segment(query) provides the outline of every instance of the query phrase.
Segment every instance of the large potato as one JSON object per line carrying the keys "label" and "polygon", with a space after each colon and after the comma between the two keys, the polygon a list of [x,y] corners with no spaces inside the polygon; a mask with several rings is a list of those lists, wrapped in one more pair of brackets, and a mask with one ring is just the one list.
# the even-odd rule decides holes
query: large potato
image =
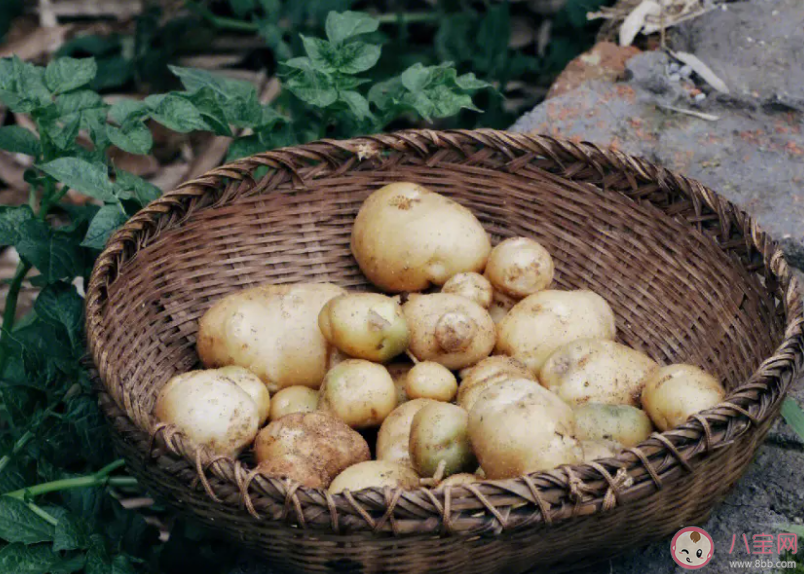
{"label": "large potato", "polygon": [[318,316],[322,307],[331,299],[346,292],[333,284],[270,285],[248,289],[231,294],[218,301],[201,317],[196,348],[202,361],[207,368],[235,365],[247,368],[258,376],[272,392],[288,386],[301,385],[318,388],[328,368],[332,350],[318,327]]}
{"label": "large potato", "polygon": [[393,363],[386,365],[386,367],[393,380],[397,393],[397,404],[400,405],[410,399],[407,395],[405,387],[407,375],[414,365],[413,363]]}
{"label": "large potato", "polygon": [[460,372],[461,382],[458,392],[457,399],[457,404],[469,412],[474,403],[483,391],[490,386],[506,380],[522,378],[535,380],[535,378],[523,363],[511,357],[503,356],[491,356],[470,367],[464,369]]}
{"label": "large potato", "polygon": [[552,353],[544,364],[539,374],[539,381],[548,389],[554,392],[565,401],[574,405],[578,405],[590,402],[639,406],[644,379],[649,373],[658,368],[658,364],[643,353],[612,341],[599,339],[580,339],[561,346]]}
{"label": "large potato", "polygon": [[439,401],[450,402],[455,396],[458,389],[457,380],[451,371],[439,363],[428,361],[417,363],[407,374],[405,386],[406,395],[412,399],[421,398],[427,398]]}
{"label": "large potato", "polygon": [[615,339],[614,314],[606,301],[594,292],[582,290],[570,291],[544,290],[529,296],[516,304],[498,325],[498,335],[496,349],[498,353],[515,357],[525,363],[534,375],[538,375],[540,369],[551,353],[561,345],[581,338]]}
{"label": "large potato", "polygon": [[587,462],[591,462],[599,459],[616,457],[619,452],[623,450],[623,446],[613,441],[601,439],[595,440],[581,440],[580,443],[583,455],[582,461]]}
{"label": "large potato", "polygon": [[248,393],[229,378],[214,369],[180,374],[169,381],[158,395],[154,409],[154,415],[158,421],[174,425],[196,444],[203,445],[220,454],[235,455],[254,440],[260,421],[260,414],[257,406]]}
{"label": "large potato", "polygon": [[512,379],[488,387],[476,401],[469,415],[468,427],[470,440],[482,468],[489,479],[511,478],[532,472],[551,469],[563,464],[574,464],[582,459],[582,452],[578,442],[572,437],[575,433],[575,419],[571,408],[558,397],[535,382],[527,379]]}
{"label": "large potato", "polygon": [[472,449],[468,434],[468,413],[463,409],[453,404],[441,402],[433,402],[420,409],[413,417],[410,432],[410,458],[414,468],[421,476],[432,477],[438,472],[439,466],[443,467],[443,476],[470,471],[477,468],[477,459]]}
{"label": "large potato", "polygon": [[339,364],[328,372],[319,392],[319,410],[330,412],[353,428],[366,428],[380,425],[397,404],[397,392],[390,374],[382,365],[359,359],[349,359]]}
{"label": "large potato", "polygon": [[261,468],[265,474],[290,478],[303,484],[327,487],[334,477],[350,466],[370,459],[369,447],[364,438],[342,421],[326,413],[316,412],[312,413],[293,413],[271,422],[258,433],[254,448],[255,456],[258,463],[267,463]]}
{"label": "large potato", "polygon": [[289,414],[311,412],[317,410],[318,405],[319,395],[317,391],[308,387],[302,386],[291,386],[283,389],[276,393],[271,400],[270,419],[273,421]]}
{"label": "large potato", "polygon": [[454,294],[464,297],[473,301],[482,307],[488,309],[491,305],[494,293],[491,283],[484,277],[478,273],[472,272],[460,273],[450,278],[443,286],[441,292]]}
{"label": "large potato", "polygon": [[259,418],[259,426],[263,425],[268,418],[271,408],[271,400],[269,391],[263,381],[252,372],[244,368],[236,366],[221,367],[216,372],[232,381],[248,393],[257,407]]}
{"label": "large potato", "polygon": [[539,243],[534,240],[523,237],[515,237],[504,240],[493,249],[489,257],[485,271],[485,275],[493,286],[494,290],[516,299],[520,299],[547,288],[553,280],[554,270],[553,261],[548,251]]}
{"label": "large potato", "polygon": [[494,290],[493,294],[492,301],[489,307],[489,313],[495,325],[499,325],[502,321],[516,304],[518,300],[510,297]]}
{"label": "large potato", "polygon": [[461,205],[418,184],[400,182],[387,185],[371,194],[362,205],[354,223],[351,240],[352,251],[362,271],[373,284],[388,292],[421,291],[433,284],[442,285],[451,277],[460,272],[482,272],[491,249],[490,240],[480,223],[470,211]]}
{"label": "large potato", "polygon": [[583,441],[588,440],[605,440],[614,441],[624,446],[629,447],[635,446],[649,437],[653,430],[653,426],[649,417],[644,411],[629,405],[615,405],[595,403],[587,403],[574,408],[576,423],[576,438]]}
{"label": "large potato", "polygon": [[400,305],[396,299],[376,293],[355,293],[336,297],[327,302],[318,318],[318,324],[325,338],[343,352],[350,356],[377,362],[385,362],[405,351],[408,345],[409,335],[407,324]]}
{"label": "large potato", "polygon": [[403,310],[411,333],[410,344],[410,351],[419,361],[434,361],[450,369],[460,369],[471,365],[488,356],[494,348],[495,340],[495,327],[487,311],[472,301],[457,295],[441,293],[423,295],[419,294],[412,294],[404,305]]}
{"label": "large potato", "polygon": [[409,453],[409,447],[410,431],[414,416],[425,406],[433,402],[429,399],[412,399],[394,409],[384,420],[378,432],[376,443],[376,459],[412,466]]}
{"label": "large potato", "polygon": [[673,428],[682,424],[692,415],[715,406],[723,401],[726,393],[722,385],[710,374],[696,366],[685,364],[675,364],[658,369],[649,375],[644,382],[642,394],[642,406],[657,427],[663,431]]}
{"label": "large potato", "polygon": [[373,487],[380,488],[389,487],[394,488],[411,489],[419,487],[419,477],[411,467],[388,461],[375,460],[363,462],[347,468],[333,480],[329,487],[330,494],[336,494],[345,490],[354,491]]}

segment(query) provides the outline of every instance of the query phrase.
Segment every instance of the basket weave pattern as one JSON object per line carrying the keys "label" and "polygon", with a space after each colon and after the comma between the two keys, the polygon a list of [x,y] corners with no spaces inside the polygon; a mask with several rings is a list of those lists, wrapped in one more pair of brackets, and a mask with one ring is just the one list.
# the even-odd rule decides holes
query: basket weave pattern
{"label": "basket weave pattern", "polygon": [[[102,382],[101,403],[112,425],[116,445],[141,482],[173,503],[267,555],[276,569],[324,572],[344,569],[365,572],[517,572],[539,564],[553,573],[589,557],[601,559],[629,547],[670,534],[681,525],[701,520],[744,471],[780,408],[781,401],[802,362],[802,303],[800,291],[776,245],[746,214],[699,183],[622,153],[564,140],[488,130],[444,132],[413,130],[346,141],[324,141],[263,153],[214,170],[151,203],[113,236],[96,264],[87,293],[87,328],[90,350]],[[619,339],[663,363],[691,361],[719,376],[730,392],[725,402],[672,431],[659,434],[611,459],[505,480],[434,490],[373,489],[335,495],[257,474],[248,456],[235,460],[195,448],[175,428],[155,423],[150,414],[159,389],[174,375],[196,366],[195,339],[198,319],[214,301],[229,292],[267,282],[329,281],[353,289],[369,289],[348,249],[352,222],[363,200],[375,189],[394,181],[414,181],[457,200],[476,214],[494,240],[517,235],[532,236],[546,246],[556,260],[556,289],[590,288],[608,300],[616,313]]]}

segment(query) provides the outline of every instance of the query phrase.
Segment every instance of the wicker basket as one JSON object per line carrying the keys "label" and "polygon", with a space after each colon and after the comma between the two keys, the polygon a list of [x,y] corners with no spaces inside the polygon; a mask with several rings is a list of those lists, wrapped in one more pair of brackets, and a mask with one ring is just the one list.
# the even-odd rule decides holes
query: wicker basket
{"label": "wicker basket", "polygon": [[[536,566],[551,573],[566,570],[672,534],[681,525],[700,523],[746,469],[777,413],[802,360],[802,299],[778,247],[745,213],[700,184],[638,159],[591,145],[544,137],[483,130],[479,131],[410,131],[344,141],[324,141],[260,154],[214,170],[151,203],[113,236],[96,264],[86,297],[89,346],[104,387],[99,398],[130,470],[154,493],[266,556],[275,570],[294,572],[521,572]],[[591,288],[608,300],[617,315],[619,338],[663,363],[684,361],[698,364],[724,380],[730,392],[724,403],[611,459],[505,480],[431,491],[368,490],[337,495],[253,473],[249,456],[236,460],[195,450],[174,428],[156,428],[150,414],[157,392],[171,376],[196,366],[195,339],[198,318],[216,299],[232,291],[266,282],[330,281],[356,290],[368,287],[349,251],[350,226],[362,201],[377,187],[399,180],[417,181],[470,207],[496,241],[512,235],[532,236],[544,244],[555,258],[558,289]]]}

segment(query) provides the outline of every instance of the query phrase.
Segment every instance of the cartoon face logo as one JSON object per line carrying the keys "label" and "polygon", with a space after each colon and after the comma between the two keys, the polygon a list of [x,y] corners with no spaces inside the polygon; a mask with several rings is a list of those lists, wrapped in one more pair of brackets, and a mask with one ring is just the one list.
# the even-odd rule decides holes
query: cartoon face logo
{"label": "cartoon face logo", "polygon": [[713,541],[710,535],[702,529],[697,527],[687,527],[678,531],[673,538],[671,545],[671,553],[674,561],[684,569],[697,569],[701,568],[710,562],[713,554]]}

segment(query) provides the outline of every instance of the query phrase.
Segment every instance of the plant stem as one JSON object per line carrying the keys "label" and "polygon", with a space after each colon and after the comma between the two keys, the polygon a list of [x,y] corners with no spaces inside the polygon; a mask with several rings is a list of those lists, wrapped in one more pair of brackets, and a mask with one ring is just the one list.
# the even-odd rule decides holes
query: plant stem
{"label": "plant stem", "polygon": [[429,12],[420,12],[406,13],[394,13],[378,15],[373,17],[381,24],[388,24],[400,22],[407,24],[416,23],[437,21],[439,17],[439,13]]}
{"label": "plant stem", "polygon": [[27,505],[32,512],[33,512],[52,525],[56,527],[58,520],[43,509],[37,505],[29,502]]}
{"label": "plant stem", "polygon": [[26,431],[21,438],[17,440],[12,449],[11,452],[3,456],[0,460],[0,471],[1,473],[10,462],[13,456],[17,454],[30,440],[34,438],[34,434],[30,431]]}
{"label": "plant stem", "polygon": [[13,328],[16,316],[16,312],[18,297],[25,277],[31,268],[30,264],[21,260],[18,264],[16,271],[9,288],[6,298],[2,322],[0,329],[0,377],[4,371],[8,355],[7,348],[8,338]]}
{"label": "plant stem", "polygon": [[109,477],[108,475],[125,464],[124,460],[120,459],[104,467],[94,474],[78,477],[53,481],[32,486],[6,493],[5,496],[24,500],[29,497],[33,497],[53,492],[99,486],[137,486],[137,480],[132,477]]}
{"label": "plant stem", "polygon": [[194,0],[185,0],[184,3],[189,10],[208,22],[216,28],[237,31],[244,31],[255,32],[259,29],[256,24],[232,18],[222,17],[215,15],[210,9]]}

